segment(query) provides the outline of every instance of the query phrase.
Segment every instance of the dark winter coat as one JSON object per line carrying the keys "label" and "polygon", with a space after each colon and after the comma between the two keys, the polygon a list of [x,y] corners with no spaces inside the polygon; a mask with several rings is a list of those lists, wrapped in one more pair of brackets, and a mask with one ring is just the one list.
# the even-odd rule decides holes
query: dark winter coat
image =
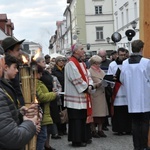
{"label": "dark winter coat", "polygon": [[[53,100],[55,101],[51,101],[50,104],[50,114],[54,123],[59,123],[60,121],[59,108],[58,110],[57,100]],[[40,80],[44,83],[47,88],[48,88],[49,92],[52,92],[53,86],[53,78],[49,72],[48,71],[44,71]]]}
{"label": "dark winter coat", "polygon": [[64,91],[64,67],[62,70],[58,69],[59,68],[55,65],[53,69],[52,70],[52,75],[56,76],[62,87],[62,91]]}
{"label": "dark winter coat", "polygon": [[[64,67],[62,70],[58,69],[59,68],[55,65],[53,69],[52,70],[52,75],[56,76],[62,87],[62,91],[64,92],[65,91],[64,88],[65,77],[64,76]],[[64,107],[64,95],[61,95],[61,96],[62,110],[66,109]]]}
{"label": "dark winter coat", "polygon": [[21,89],[20,84],[20,78],[19,80],[20,76],[19,78],[19,71],[15,78],[11,80],[11,84],[13,88],[14,88],[17,95],[17,97],[19,101],[21,106],[24,106],[24,100]]}
{"label": "dark winter coat", "polygon": [[9,94],[0,87],[0,150],[19,150],[23,148],[30,140],[35,134],[36,132],[36,128],[32,121],[27,120],[22,122],[21,124],[19,123],[18,112],[18,111],[12,99]]}

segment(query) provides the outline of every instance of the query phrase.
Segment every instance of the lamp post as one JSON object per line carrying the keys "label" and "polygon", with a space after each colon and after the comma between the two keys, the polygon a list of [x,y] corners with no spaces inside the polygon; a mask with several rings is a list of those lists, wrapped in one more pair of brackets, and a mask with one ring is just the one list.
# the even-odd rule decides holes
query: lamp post
{"label": "lamp post", "polygon": [[87,50],[90,50],[90,46],[91,46],[88,42],[87,44],[86,47],[87,45]]}
{"label": "lamp post", "polygon": [[110,42],[110,39],[112,38],[108,37],[107,36],[106,40],[108,44],[117,45],[113,42]]}
{"label": "lamp post", "polygon": [[137,22],[135,20],[131,22],[131,24],[132,28],[136,31],[139,31],[139,29],[136,29],[137,25]]}
{"label": "lamp post", "polygon": [[137,22],[136,21],[132,21],[134,22],[131,22],[132,28],[135,30],[137,26]]}
{"label": "lamp post", "polygon": [[110,44],[110,37],[108,37],[106,39],[108,44],[109,42]]}

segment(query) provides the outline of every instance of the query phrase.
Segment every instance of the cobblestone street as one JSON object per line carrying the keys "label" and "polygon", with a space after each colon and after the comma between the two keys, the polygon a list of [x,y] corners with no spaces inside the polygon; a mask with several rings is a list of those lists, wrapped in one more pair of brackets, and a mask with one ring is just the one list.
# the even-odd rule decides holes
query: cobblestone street
{"label": "cobblestone street", "polygon": [[57,149],[55,150],[71,150],[75,149],[82,150],[133,150],[132,136],[130,135],[124,135],[122,136],[114,135],[111,130],[111,127],[109,127],[109,131],[105,131],[105,132],[107,136],[107,138],[93,138],[92,140],[93,142],[85,147],[83,148],[75,148],[70,145],[72,144],[67,141],[67,136],[62,136],[62,139],[54,140],[53,138],[51,141],[51,146],[55,148]]}

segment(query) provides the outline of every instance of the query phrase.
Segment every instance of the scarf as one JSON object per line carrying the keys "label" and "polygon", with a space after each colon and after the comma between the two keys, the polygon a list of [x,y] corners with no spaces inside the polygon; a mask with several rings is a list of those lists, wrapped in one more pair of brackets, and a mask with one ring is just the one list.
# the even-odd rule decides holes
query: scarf
{"label": "scarf", "polygon": [[[91,98],[89,93],[84,93],[86,94],[87,106],[87,118],[86,122],[88,123],[92,122],[92,117],[91,119],[92,111],[91,102]],[[74,57],[71,57],[69,61],[71,61],[75,64],[79,71],[83,80],[88,83],[88,80],[87,80],[81,67],[78,60]],[[84,63],[82,62],[83,65],[85,70],[86,70],[87,73],[87,71]]]}
{"label": "scarf", "polygon": [[56,64],[57,68],[61,71],[62,71],[64,67],[61,67]]}
{"label": "scarf", "polygon": [[100,66],[99,68],[98,68],[94,66],[91,66],[91,68],[97,72],[101,72]]}

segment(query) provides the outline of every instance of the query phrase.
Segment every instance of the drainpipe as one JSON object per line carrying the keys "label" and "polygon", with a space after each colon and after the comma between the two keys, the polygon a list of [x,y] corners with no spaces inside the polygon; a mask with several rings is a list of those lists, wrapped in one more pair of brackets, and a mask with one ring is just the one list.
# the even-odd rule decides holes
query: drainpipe
{"label": "drainpipe", "polygon": [[71,43],[71,47],[73,45],[72,34],[72,17],[70,8],[68,6],[68,10],[70,14],[70,31]]}

